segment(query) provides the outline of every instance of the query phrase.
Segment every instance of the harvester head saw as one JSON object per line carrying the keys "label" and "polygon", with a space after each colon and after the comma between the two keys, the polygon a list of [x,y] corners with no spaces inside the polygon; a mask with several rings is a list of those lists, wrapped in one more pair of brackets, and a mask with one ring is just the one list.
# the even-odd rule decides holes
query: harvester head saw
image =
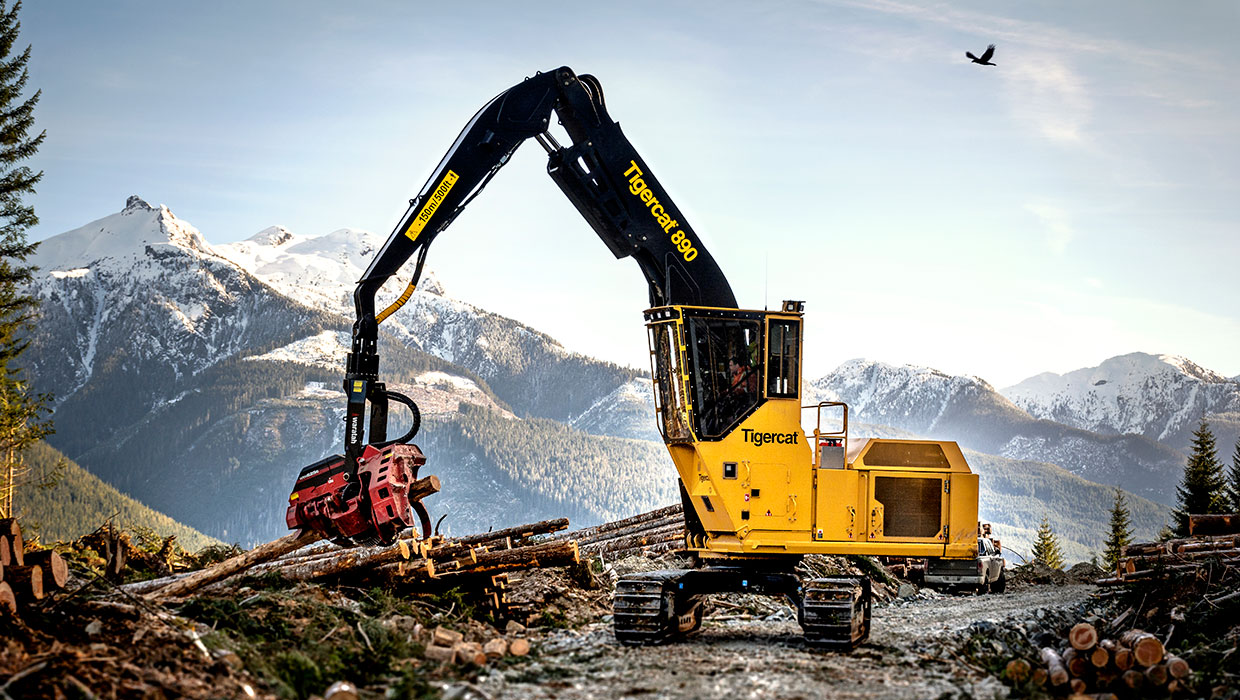
{"label": "harvester head saw", "polygon": [[[403,530],[414,527],[422,539],[431,535],[430,515],[421,501],[426,491],[411,491],[410,486],[419,480],[419,470],[426,462],[426,457],[416,445],[409,443],[420,427],[420,414],[415,403],[401,394],[387,391],[381,382],[346,381],[346,389],[350,395],[346,432],[346,454],[327,457],[302,469],[289,498],[286,520],[289,529],[313,530],[341,546],[392,544]],[[412,427],[404,436],[386,441],[387,404],[389,400],[407,405],[413,417]],[[371,405],[370,443],[362,444],[360,422],[367,402]]]}

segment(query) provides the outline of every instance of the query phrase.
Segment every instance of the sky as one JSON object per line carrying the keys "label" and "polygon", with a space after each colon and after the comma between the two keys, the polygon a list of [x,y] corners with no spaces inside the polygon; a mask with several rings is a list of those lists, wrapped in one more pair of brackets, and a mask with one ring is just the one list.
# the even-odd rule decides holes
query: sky
{"label": "sky", "polygon": [[[31,44],[30,87],[42,91],[35,122],[48,135],[32,165],[45,173],[32,202],[42,222],[29,235],[39,241],[122,209],[129,194],[166,205],[216,244],[243,239],[273,224],[313,237],[346,227],[389,233],[466,122],[489,98],[535,73],[566,65],[601,80],[610,111],[724,270],[743,308],[776,307],[782,299],[806,300],[805,373],[813,379],[856,356],[979,376],[1001,388],[1046,370],[1062,373],[1134,351],[1183,355],[1226,376],[1240,376],[1240,46],[1240,5],[1232,2],[917,2],[833,0],[584,3],[190,2],[60,0],[23,6],[21,41]],[[527,323],[578,351],[637,368],[649,366],[641,312],[648,303],[644,279],[632,261],[614,259],[546,174],[543,149],[530,142],[434,244],[427,261],[452,296]],[[967,61],[995,43],[994,67]]]}

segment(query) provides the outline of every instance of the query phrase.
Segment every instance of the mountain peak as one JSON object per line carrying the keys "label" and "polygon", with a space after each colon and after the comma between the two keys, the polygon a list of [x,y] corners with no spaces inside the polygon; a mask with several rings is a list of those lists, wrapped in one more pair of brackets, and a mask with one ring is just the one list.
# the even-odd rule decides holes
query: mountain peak
{"label": "mountain peak", "polygon": [[126,204],[122,212],[123,213],[134,211],[156,211],[155,207],[153,207],[138,195],[132,195],[127,198]]}
{"label": "mountain peak", "polygon": [[167,246],[212,256],[216,255],[198,230],[186,221],[179,219],[165,205],[153,206],[138,195],[129,196],[122,211],[95,220],[84,226],[43,240],[34,257],[36,266],[49,271],[63,271],[92,267],[103,260],[129,261],[121,264],[126,268],[132,265],[132,260],[147,256],[149,250]]}
{"label": "mountain peak", "polygon": [[1140,434],[1181,449],[1187,446],[1187,438],[1201,416],[1210,416],[1213,422],[1229,422],[1226,416],[1240,411],[1240,390],[1233,381],[1182,356],[1134,352],[1106,359],[1097,366],[1078,369],[1064,374],[1042,373],[1003,390],[1004,395],[1032,415],[1091,431],[1112,434]]}
{"label": "mountain peak", "polygon": [[273,225],[263,229],[246,240],[255,244],[264,246],[277,247],[283,246],[296,238],[295,234],[283,226],[277,225]]}

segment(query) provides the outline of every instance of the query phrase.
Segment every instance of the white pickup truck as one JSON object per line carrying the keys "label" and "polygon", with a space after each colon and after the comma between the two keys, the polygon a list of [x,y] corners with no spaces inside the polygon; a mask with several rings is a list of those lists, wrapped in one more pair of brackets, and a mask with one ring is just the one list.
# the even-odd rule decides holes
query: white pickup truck
{"label": "white pickup truck", "polygon": [[925,572],[925,584],[931,587],[973,589],[983,593],[988,592],[1003,593],[1006,587],[1005,561],[999,549],[990,537],[978,537],[978,557],[970,559],[928,558]]}

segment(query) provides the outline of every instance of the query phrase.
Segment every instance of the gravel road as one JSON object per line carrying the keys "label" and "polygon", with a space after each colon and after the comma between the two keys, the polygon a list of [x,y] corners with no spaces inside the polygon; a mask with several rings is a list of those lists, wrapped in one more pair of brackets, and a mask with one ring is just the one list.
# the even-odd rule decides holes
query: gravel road
{"label": "gravel road", "polygon": [[817,698],[981,698],[1006,697],[1006,687],[953,659],[948,651],[964,628],[976,621],[1028,620],[1040,609],[1068,608],[1080,602],[1096,589],[1089,585],[1055,587],[1037,587],[1000,595],[908,599],[874,607],[872,636],[867,644],[849,654],[813,650],[804,645],[794,619],[737,620],[707,618],[701,630],[682,643],[661,647],[627,648],[614,641],[609,623],[598,622],[577,630],[556,630],[537,644],[537,657],[528,662],[481,676],[475,685],[485,696],[461,687],[450,689],[447,697],[507,699],[666,698],[719,698],[723,700]]}

